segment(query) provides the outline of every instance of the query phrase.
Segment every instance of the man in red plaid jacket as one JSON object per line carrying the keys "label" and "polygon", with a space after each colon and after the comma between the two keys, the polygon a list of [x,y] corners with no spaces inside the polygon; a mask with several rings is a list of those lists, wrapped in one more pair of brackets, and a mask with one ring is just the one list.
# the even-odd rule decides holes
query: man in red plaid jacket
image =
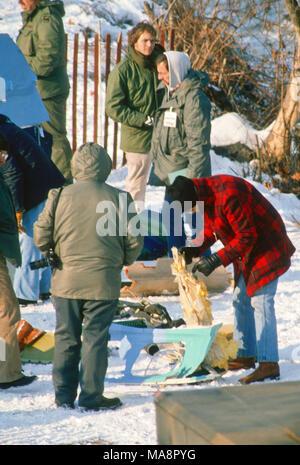
{"label": "man in red plaid jacket", "polygon": [[187,205],[196,205],[197,201],[204,201],[204,230],[193,241],[196,246],[180,249],[185,255],[186,264],[191,263],[194,257],[200,257],[205,250],[220,240],[224,247],[210,256],[200,258],[193,268],[193,272],[199,271],[207,276],[216,268],[221,265],[227,266],[233,262],[235,286],[233,300],[235,314],[234,337],[239,343],[238,359],[229,363],[229,369],[251,368],[255,366],[255,360],[259,362],[258,368],[248,376],[240,380],[243,385],[269,378],[279,378],[277,331],[274,302],[278,279],[290,267],[292,254],[296,251],[288,237],[281,216],[265,197],[250,183],[241,178],[228,175],[217,175],[209,177],[192,180],[179,175],[168,189],[168,194],[174,200],[180,201],[183,208]]}

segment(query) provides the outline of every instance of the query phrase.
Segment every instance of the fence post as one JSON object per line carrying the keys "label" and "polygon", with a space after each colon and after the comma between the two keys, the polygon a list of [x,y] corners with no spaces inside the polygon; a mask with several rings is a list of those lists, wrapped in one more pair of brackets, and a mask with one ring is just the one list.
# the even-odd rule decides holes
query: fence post
{"label": "fence post", "polygon": [[[113,148],[113,168],[115,169],[117,165],[117,152],[118,136],[118,132],[119,124],[116,122],[114,122],[114,129]],[[116,60],[116,64],[120,62],[121,58],[122,35],[122,34],[120,32],[117,41]]]}
{"label": "fence post", "polygon": [[[105,51],[106,49],[106,62],[105,79],[106,89],[108,77],[110,70],[111,50],[111,36],[110,34],[106,34]],[[107,151],[108,133],[108,117],[105,110],[104,136],[104,147]]]}
{"label": "fence post", "polygon": [[77,145],[77,85],[78,63],[78,34],[77,32],[74,36],[74,40],[73,61],[73,90],[72,95],[73,99],[72,104],[72,146],[73,154],[76,149]]}
{"label": "fence post", "polygon": [[160,31],[160,35],[159,42],[162,47],[166,46],[165,45],[165,31],[164,29]]}
{"label": "fence post", "polygon": [[97,143],[98,141],[98,102],[99,80],[99,35],[97,32],[94,37],[94,142]]}
{"label": "fence post", "polygon": [[172,29],[170,29],[169,34],[169,48],[170,50],[174,50],[175,36],[175,31],[172,27]]}
{"label": "fence post", "polygon": [[87,92],[88,70],[88,36],[86,33],[84,36],[84,60],[83,81],[83,143],[86,143],[87,139]]}

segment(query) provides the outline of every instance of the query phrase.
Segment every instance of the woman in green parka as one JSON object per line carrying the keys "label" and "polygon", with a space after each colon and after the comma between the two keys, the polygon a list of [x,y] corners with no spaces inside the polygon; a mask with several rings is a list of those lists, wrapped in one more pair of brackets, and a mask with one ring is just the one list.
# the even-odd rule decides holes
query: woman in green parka
{"label": "woman in green parka", "polygon": [[170,173],[185,169],[187,178],[197,178],[211,176],[210,144],[211,122],[211,103],[202,89],[208,85],[209,79],[207,74],[201,71],[196,71],[191,68],[189,57],[185,53],[174,51],[167,51],[157,59],[158,78],[162,81],[157,90],[164,89],[164,97],[155,117],[151,149],[151,154],[154,164],[154,172],[165,184],[169,184],[168,177]]}
{"label": "woman in green parka", "polygon": [[[211,176],[210,144],[211,122],[211,103],[202,89],[209,83],[208,75],[201,71],[196,71],[192,69],[188,55],[182,52],[174,51],[169,51],[164,53],[156,60],[158,79],[163,82],[158,86],[158,93],[163,89],[164,94],[162,102],[155,116],[150,155],[153,161],[155,175],[166,185],[170,184],[169,174],[184,170],[184,175],[189,178],[198,178]],[[185,246],[186,238],[183,224],[180,219],[181,232],[177,229],[178,233],[174,233],[174,224],[180,215],[171,211],[168,215],[164,213],[169,209],[171,201],[166,192],[162,215],[167,220],[166,228],[168,232],[167,240],[168,244],[168,255],[172,256],[171,250],[173,246],[180,248]]]}

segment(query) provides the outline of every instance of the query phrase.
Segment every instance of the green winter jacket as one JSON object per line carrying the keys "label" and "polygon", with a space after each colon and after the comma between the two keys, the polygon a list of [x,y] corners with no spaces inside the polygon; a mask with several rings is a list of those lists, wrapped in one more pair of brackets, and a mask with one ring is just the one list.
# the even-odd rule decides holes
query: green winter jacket
{"label": "green winter jacket", "polygon": [[144,125],[148,115],[153,117],[159,105],[156,90],[158,84],[156,68],[154,62],[157,55],[162,50],[156,47],[150,57],[146,57],[135,51],[133,47],[129,47],[128,53],[124,59],[119,63],[109,75],[106,94],[106,111],[107,115],[117,122],[121,123],[121,134],[120,149],[126,152],[144,153],[149,152],[151,144],[152,128]]}
{"label": "green winter jacket", "polygon": [[30,13],[22,12],[23,26],[17,38],[17,44],[37,77],[37,88],[42,99],[50,98],[59,95],[67,94],[69,91],[69,82],[67,74],[65,58],[65,36],[64,27],[62,19],[65,13],[63,2],[59,0],[40,0],[38,6]]}
{"label": "green winter jacket", "polygon": [[8,187],[5,183],[0,173],[0,253],[6,258],[15,266],[20,266],[22,261],[21,256],[19,241],[18,230],[14,206],[10,191]]}
{"label": "green winter jacket", "polygon": [[45,207],[34,226],[34,243],[43,252],[48,251],[53,241],[55,246],[55,251],[62,263],[61,269],[54,270],[51,285],[51,293],[57,297],[96,300],[119,299],[121,282],[121,270],[124,265],[129,265],[137,259],[141,252],[143,245],[143,236],[133,236],[128,229],[130,220],[136,216],[133,202],[130,194],[109,185],[105,182],[112,168],[112,162],[106,151],[102,148],[100,155],[92,149],[97,144],[84,144],[88,149],[76,151],[72,159],[72,173],[77,182],[62,189],[57,206],[55,217],[55,224],[53,233],[53,217],[59,189],[50,190]]}
{"label": "green winter jacket", "polygon": [[[206,73],[190,69],[187,75],[181,83],[180,87],[170,94],[166,86],[161,83],[158,89],[165,88],[164,97],[161,105],[156,114],[155,119],[152,140],[151,150],[150,154],[154,164],[154,172],[165,184],[169,184],[168,178],[168,174],[177,171],[182,170],[186,168],[186,176],[190,178],[206,177],[211,175],[210,147],[211,117],[211,105],[209,100],[203,91],[203,86],[208,85],[208,77]],[[166,127],[164,123],[165,112],[171,110],[176,113],[176,127]]]}

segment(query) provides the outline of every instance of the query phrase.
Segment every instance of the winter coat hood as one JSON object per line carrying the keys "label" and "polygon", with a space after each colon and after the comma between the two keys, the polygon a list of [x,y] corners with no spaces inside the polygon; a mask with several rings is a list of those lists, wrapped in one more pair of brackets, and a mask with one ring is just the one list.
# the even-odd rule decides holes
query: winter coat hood
{"label": "winter coat hood", "polygon": [[[172,92],[176,87],[178,85],[184,81],[184,87],[187,85],[197,86],[201,88],[206,87],[209,83],[209,77],[207,73],[200,71],[194,70],[191,66],[190,60],[187,54],[181,52],[173,51],[164,52],[167,58],[170,76],[170,82],[168,88],[168,90]],[[161,89],[162,82],[160,86]]]}
{"label": "winter coat hood", "polygon": [[164,52],[167,58],[170,76],[170,81],[168,86],[169,90],[173,90],[177,85],[181,83],[188,73],[188,72],[191,67],[190,59],[186,53],[175,51]]}
{"label": "winter coat hood", "polygon": [[112,169],[112,160],[104,148],[95,143],[85,143],[79,147],[74,154],[71,161],[71,169],[73,177],[78,181],[89,180],[94,180],[100,182],[105,182],[109,175]]}

